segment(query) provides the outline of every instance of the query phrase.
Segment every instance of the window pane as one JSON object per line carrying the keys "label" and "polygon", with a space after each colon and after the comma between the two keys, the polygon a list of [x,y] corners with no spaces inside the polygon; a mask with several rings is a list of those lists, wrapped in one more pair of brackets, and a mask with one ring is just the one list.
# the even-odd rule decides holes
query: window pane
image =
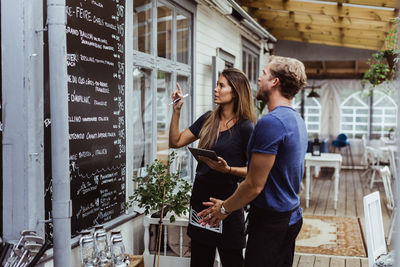
{"label": "window pane", "polygon": [[368,126],[366,125],[356,125],[356,130],[359,131],[367,132],[368,130]]}
{"label": "window pane", "polygon": [[319,130],[319,125],[313,124],[308,124],[307,126],[307,130]]}
{"label": "window pane", "polygon": [[345,130],[349,131],[353,130],[353,125],[342,125],[342,129]]}
{"label": "window pane", "polygon": [[368,123],[368,117],[356,117],[356,122],[359,122]]}
{"label": "window pane", "polygon": [[176,20],[177,22],[177,61],[183,63],[188,64],[189,62],[189,43],[190,25],[190,21],[185,15],[179,14],[179,12],[178,11]]}
{"label": "window pane", "polygon": [[373,116],[373,123],[381,123],[382,122],[382,118],[381,117]]}
{"label": "window pane", "polygon": [[356,113],[359,114],[368,115],[368,109],[357,109]]}
{"label": "window pane", "polygon": [[396,115],[396,110],[394,109],[386,109],[385,111],[385,115]]}
{"label": "window pane", "polygon": [[133,111],[133,123],[135,131],[133,133],[133,137],[134,165],[134,169],[139,168],[151,163],[152,153],[152,114],[151,71],[145,69],[135,68],[133,72],[133,101],[134,105],[132,105]]}
{"label": "window pane", "polygon": [[158,3],[157,6],[157,40],[158,56],[164,58],[171,59],[172,51],[172,10],[166,6],[165,7],[162,3]]}
{"label": "window pane", "polygon": [[257,83],[259,72],[258,73],[259,64],[258,57],[255,57],[253,62],[254,64],[254,73],[253,71],[254,78],[253,82],[256,83]]}
{"label": "window pane", "polygon": [[243,72],[247,74],[247,53],[243,51],[242,56],[242,68]]}
{"label": "window pane", "polygon": [[385,124],[396,124],[396,118],[394,117],[385,117],[384,120]]}
{"label": "window pane", "polygon": [[133,24],[134,28],[133,40],[134,42],[134,49],[146,53],[151,53],[151,43],[152,21],[152,5],[151,0],[135,0],[134,3]]}
{"label": "window pane", "polygon": [[156,116],[157,124],[157,151],[156,158],[162,161],[167,161],[169,152],[168,149],[169,124],[170,120],[170,112],[172,108],[169,104],[171,101],[170,97],[172,92],[171,87],[171,74],[159,71],[158,70],[157,77],[157,95],[156,110],[157,118]]}
{"label": "window pane", "polygon": [[318,109],[313,108],[309,108],[308,111],[310,114],[319,114],[320,112],[320,110]]}
{"label": "window pane", "polygon": [[349,117],[345,116],[347,117],[342,117],[342,122],[353,122],[353,117]]}
{"label": "window pane", "polygon": [[189,85],[188,77],[187,77],[179,75],[177,77],[177,81],[180,85],[182,89],[182,93],[183,95],[188,94],[190,95],[184,99],[184,105],[183,105],[181,110],[180,125],[180,131],[184,130],[190,126],[191,118],[191,108],[192,96],[191,91]]}
{"label": "window pane", "polygon": [[249,54],[248,59],[248,71],[247,76],[250,80],[251,81],[253,74],[253,62],[254,58],[253,56]]}
{"label": "window pane", "polygon": [[351,109],[342,109],[343,114],[353,114],[353,110]]}
{"label": "window pane", "polygon": [[[182,89],[182,94],[189,94],[189,97],[184,99],[184,103],[181,110],[180,123],[180,131],[182,131],[190,126],[191,118],[192,94],[189,85],[189,81],[188,77],[177,75],[177,81],[180,85]],[[176,164],[175,164],[181,173],[181,177],[185,177],[190,176],[190,156],[189,151],[185,148],[183,148],[175,151],[177,152]]]}
{"label": "window pane", "polygon": [[313,122],[319,122],[319,116],[308,116],[308,121]]}

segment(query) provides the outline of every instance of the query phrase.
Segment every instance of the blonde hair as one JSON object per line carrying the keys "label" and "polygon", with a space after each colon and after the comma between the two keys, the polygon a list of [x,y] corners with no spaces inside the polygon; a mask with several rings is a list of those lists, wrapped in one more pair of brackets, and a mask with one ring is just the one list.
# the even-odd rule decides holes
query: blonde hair
{"label": "blonde hair", "polygon": [[[252,97],[250,84],[248,79],[244,73],[240,70],[235,68],[229,68],[224,70],[223,70],[222,74],[227,80],[231,88],[234,95],[234,115],[233,119],[237,123],[243,120],[250,120],[255,124],[255,116]],[[200,139],[199,146],[200,148],[211,149],[217,141],[219,135],[219,131],[220,115],[222,107],[218,105],[210,114],[204,123],[202,128],[199,134]]]}
{"label": "blonde hair", "polygon": [[270,72],[274,77],[279,78],[280,83],[281,95],[287,98],[291,99],[305,86],[307,78],[306,76],[304,64],[300,61],[294,58],[275,56],[271,56],[269,60],[270,66]]}

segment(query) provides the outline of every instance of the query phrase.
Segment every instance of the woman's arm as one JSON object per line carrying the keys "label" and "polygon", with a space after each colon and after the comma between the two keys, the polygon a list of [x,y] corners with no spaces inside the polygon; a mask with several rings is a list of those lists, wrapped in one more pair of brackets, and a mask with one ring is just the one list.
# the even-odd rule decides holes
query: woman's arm
{"label": "woman's arm", "polygon": [[169,132],[169,147],[172,148],[179,148],[187,145],[197,140],[197,137],[193,135],[193,133],[188,129],[183,130],[185,131],[180,132],[179,129],[179,118],[180,116],[175,110],[172,116]]}
{"label": "woman's arm", "polygon": [[195,141],[198,138],[188,129],[186,129],[182,132],[179,131],[179,123],[180,113],[182,106],[184,102],[183,96],[181,92],[181,86],[177,83],[178,90],[174,91],[172,95],[173,100],[180,98],[179,102],[173,104],[173,112],[170,125],[169,132],[169,148],[179,148],[187,145]]}
{"label": "woman's arm", "polygon": [[207,157],[199,156],[199,159],[205,163],[212,169],[222,173],[229,174],[241,177],[246,177],[247,173],[247,167],[233,167],[228,165],[226,161],[222,158],[218,156],[218,161],[214,160],[211,159]]}

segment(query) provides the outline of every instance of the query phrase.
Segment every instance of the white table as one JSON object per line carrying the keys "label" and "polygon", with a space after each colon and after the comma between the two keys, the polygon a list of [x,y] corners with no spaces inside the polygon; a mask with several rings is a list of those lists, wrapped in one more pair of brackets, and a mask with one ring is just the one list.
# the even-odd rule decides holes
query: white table
{"label": "white table", "polygon": [[334,174],[334,207],[336,210],[337,205],[339,186],[339,174],[341,166],[342,160],[342,155],[335,153],[321,153],[321,156],[312,156],[311,153],[307,153],[305,157],[306,177],[306,206],[308,209],[309,205],[311,181],[310,166],[319,167],[332,167],[335,169]]}

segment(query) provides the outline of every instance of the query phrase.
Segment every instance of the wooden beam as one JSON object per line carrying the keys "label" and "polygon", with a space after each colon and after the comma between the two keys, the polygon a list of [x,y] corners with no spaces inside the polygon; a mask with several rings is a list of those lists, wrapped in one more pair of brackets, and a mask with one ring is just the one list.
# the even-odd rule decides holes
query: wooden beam
{"label": "wooden beam", "polygon": [[311,14],[315,14],[331,16],[341,16],[345,18],[355,18],[374,21],[391,21],[396,15],[395,11],[375,9],[366,7],[343,6],[339,7],[337,5],[316,3],[311,2],[293,1],[288,1],[284,3],[280,0],[269,0],[267,1],[263,1],[249,2],[245,4],[245,6],[259,9],[259,12],[264,11],[276,11],[281,10],[292,11],[296,13]]}
{"label": "wooden beam", "polygon": [[292,11],[297,13],[310,14],[324,15],[331,16],[341,16],[345,18],[355,18],[367,20],[378,21],[391,21],[396,15],[395,11],[375,9],[373,8],[367,8],[348,6],[343,6],[339,8],[337,5],[315,3],[311,2],[289,1],[283,4],[281,0],[269,0],[267,1],[262,1],[251,3],[246,4],[247,7],[258,8],[259,12],[266,11],[276,11],[281,10]]}
{"label": "wooden beam", "polygon": [[345,36],[366,39],[372,39],[377,40],[375,39],[384,40],[387,35],[383,32],[371,30],[370,31],[364,30],[357,30],[346,28],[334,28],[327,26],[310,26],[303,24],[296,23],[294,24],[276,24],[276,28],[275,26],[270,27],[266,27],[268,31],[279,30],[283,31],[288,30],[294,30],[305,33],[318,34],[322,35],[339,36]]}
{"label": "wooden beam", "polygon": [[[327,41],[340,43],[343,42],[353,44],[359,44],[369,46],[375,46],[375,49],[379,49],[383,45],[384,41],[383,40],[359,38],[351,36],[329,35],[314,33],[303,33],[304,37],[308,40],[313,39],[321,41]],[[296,30],[288,29],[284,30],[275,28],[273,29],[269,29],[270,32],[278,38],[282,37],[281,38],[286,36],[291,37],[295,37],[300,38],[301,34]]]}
{"label": "wooden beam", "polygon": [[374,43],[375,42],[362,42],[358,39],[353,40],[349,38],[344,38],[344,43],[339,40],[335,40],[334,38],[328,39],[323,36],[315,35],[311,36],[305,41],[299,36],[286,34],[286,33],[275,32],[271,32],[277,39],[301,42],[318,44],[335,46],[355,48],[365,49],[372,50],[377,50],[383,46],[383,42],[378,40]]}
{"label": "wooden beam", "polygon": [[[306,74],[308,78],[325,78],[323,79],[332,78],[358,78],[362,77],[363,73],[368,69],[368,65],[366,60],[361,60],[357,61],[303,61],[305,66]],[[359,68],[355,67],[359,65]],[[321,71],[322,68],[325,71]]]}
{"label": "wooden beam", "polygon": [[[330,0],[320,0],[318,1],[335,2],[339,2],[353,4],[357,5],[361,5],[377,7],[383,7],[394,8],[398,9],[399,5],[398,6],[398,1],[394,0],[342,0],[338,1]],[[243,1],[241,2],[245,2],[247,1]]]}
{"label": "wooden beam", "polygon": [[389,22],[377,21],[371,21],[359,19],[355,19],[345,18],[342,19],[338,16],[330,16],[324,15],[296,13],[293,14],[291,20],[290,19],[288,11],[261,11],[263,12],[258,11],[255,16],[260,19],[267,21],[268,24],[278,23],[280,24],[293,21],[300,24],[320,25],[336,27],[350,28],[368,30],[374,30],[389,31],[390,27]]}
{"label": "wooden beam", "polygon": [[259,10],[256,8],[249,7],[247,11],[246,9],[247,13],[251,16],[254,17],[254,14]]}
{"label": "wooden beam", "polygon": [[[323,40],[340,42],[342,39],[347,42],[366,44],[383,45],[384,41],[383,40],[375,39],[371,38],[371,39],[349,35],[344,36],[342,35],[335,35],[331,34],[331,35],[326,34],[314,33],[303,33],[304,37],[307,39],[312,39],[316,38],[319,40]],[[273,34],[279,36],[289,36],[300,37],[301,33],[296,29],[280,28],[273,28],[271,29],[267,29]]]}
{"label": "wooden beam", "polygon": [[306,68],[306,72],[311,74],[345,74],[347,73],[352,74],[356,73],[354,72],[354,68],[350,68],[334,69],[330,69],[326,71],[321,71],[320,69],[316,69]]}
{"label": "wooden beam", "polygon": [[[274,28],[277,24],[282,28],[294,28],[297,23],[299,31],[310,32],[322,32],[330,30],[334,31],[338,30],[343,25],[328,23],[324,24],[308,23],[292,22],[287,19],[283,18],[279,18],[274,20],[266,20],[260,19],[259,22],[265,29]],[[355,27],[351,25],[342,27],[346,33],[346,31],[366,32],[368,36],[375,33],[378,35],[382,35],[382,34],[386,36],[387,32],[380,27],[375,27],[372,25],[362,23],[360,27]]]}
{"label": "wooden beam", "polygon": [[307,73],[306,71],[306,75],[308,79],[362,79],[363,75],[363,73],[356,74],[352,73],[329,73],[323,74],[311,73]]}

